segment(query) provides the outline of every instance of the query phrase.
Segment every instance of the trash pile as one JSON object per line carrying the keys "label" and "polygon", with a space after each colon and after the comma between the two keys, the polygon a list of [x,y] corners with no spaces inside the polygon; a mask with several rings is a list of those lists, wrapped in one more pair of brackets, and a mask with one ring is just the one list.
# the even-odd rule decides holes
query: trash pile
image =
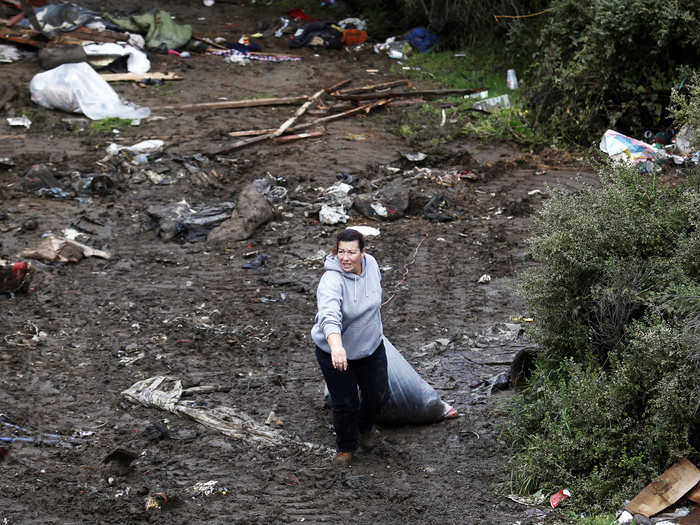
{"label": "trash pile", "polygon": [[[648,485],[622,509],[616,513],[616,522],[620,524],[654,525],[692,525],[700,522],[700,471],[692,462],[683,458]],[[550,508],[540,508],[548,498],[540,491],[528,497],[509,495],[508,499],[530,508],[523,513],[526,517],[541,520],[551,515],[558,507],[562,506],[571,498],[576,496],[567,489],[563,489],[549,496]]]}
{"label": "trash pile", "polygon": [[664,165],[681,165],[690,163],[697,165],[700,161],[700,150],[694,152],[691,146],[693,134],[686,124],[674,138],[668,132],[659,132],[655,134],[651,132],[645,133],[652,141],[649,143],[629,137],[613,130],[607,130],[601,139],[599,147],[605,153],[614,161],[634,165],[646,172],[660,171]]}

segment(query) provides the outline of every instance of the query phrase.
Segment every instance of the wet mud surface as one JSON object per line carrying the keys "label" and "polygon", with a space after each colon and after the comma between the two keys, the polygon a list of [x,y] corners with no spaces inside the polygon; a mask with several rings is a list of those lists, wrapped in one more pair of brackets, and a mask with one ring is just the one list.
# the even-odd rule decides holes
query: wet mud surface
{"label": "wet mud surface", "polygon": [[[518,275],[528,263],[525,246],[535,215],[554,187],[573,191],[595,177],[561,155],[524,153],[513,144],[483,144],[460,137],[435,146],[408,142],[396,133],[402,123],[424,128],[424,135],[455,133],[433,116],[420,123],[408,108],[390,108],[328,124],[324,136],[288,144],[264,143],[221,155],[199,156],[207,146],[230,142],[227,132],[277,126],[294,113],[295,106],[231,110],[153,111],[155,116],[117,134],[77,131],[61,120],[73,116],[39,107],[29,101],[28,82],[40,69],[35,57],[0,66],[18,94],[6,107],[6,116],[30,115],[34,124],[18,138],[0,140],[0,157],[10,157],[15,165],[0,172],[0,259],[17,260],[16,253],[38,244],[43,234],[76,227],[84,244],[112,253],[110,260],[91,257],[74,264],[39,263],[29,294],[0,295],[0,414],[26,432],[1,424],[0,436],[42,436],[48,443],[14,442],[0,468],[0,523],[393,523],[512,523],[522,518],[523,507],[503,497],[507,451],[499,437],[498,403],[509,394],[483,396],[469,385],[507,370],[511,357],[524,343],[516,318],[527,314],[517,293]],[[323,270],[319,252],[328,251],[338,227],[319,223],[320,199],[341,173],[351,175],[358,193],[398,184],[410,190],[407,216],[391,222],[369,220],[353,209],[348,224],[374,226],[382,232],[367,245],[382,267],[385,299],[383,318],[386,335],[431,385],[459,411],[461,417],[426,426],[380,426],[380,445],[372,452],[358,454],[351,468],[340,473],[329,466],[334,436],[309,333],[315,312],[315,285]],[[153,71],[175,71],[185,79],[160,86],[113,85],[125,99],[147,106],[309,94],[349,77],[355,86],[398,79],[388,59],[370,52],[302,50],[303,62],[230,65],[220,57],[150,55]],[[147,208],[186,200],[192,207],[234,201],[245,186],[271,173],[288,192],[275,206],[275,217],[244,241],[178,243],[161,239]],[[201,406],[229,406],[263,425],[273,410],[272,426],[297,439],[273,448],[226,436],[179,415],[130,403],[119,394],[140,380],[159,375],[175,376],[187,385],[226,385],[227,390],[192,397]],[[195,2],[159,2],[159,6],[202,33],[235,38],[283,15],[273,5],[259,8],[222,2],[207,10]],[[110,191],[65,199],[40,198],[24,190],[23,176],[35,164],[48,164],[63,186],[75,188],[88,174],[107,174],[115,181]],[[146,139],[164,139],[166,148],[142,168],[104,156],[109,142],[130,145]],[[441,222],[424,217],[423,206],[441,193],[454,220]],[[137,453],[128,469],[101,460],[119,447]],[[242,269],[252,252],[270,256],[264,267]],[[80,444],[50,444],[49,434],[78,437]],[[266,39],[264,50],[286,52],[282,41]],[[401,154],[426,151],[426,160],[413,164]],[[193,489],[198,483],[216,481],[209,495]],[[475,180],[443,175],[467,170]],[[2,121],[0,135],[20,134]],[[160,178],[142,174],[152,169]]]}

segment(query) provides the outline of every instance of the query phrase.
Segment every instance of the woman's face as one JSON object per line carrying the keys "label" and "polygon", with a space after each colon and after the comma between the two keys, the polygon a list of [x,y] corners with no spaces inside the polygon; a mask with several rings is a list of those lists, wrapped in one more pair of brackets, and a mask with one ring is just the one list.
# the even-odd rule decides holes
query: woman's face
{"label": "woman's face", "polygon": [[338,243],[337,256],[342,268],[346,272],[351,272],[360,275],[362,271],[362,258],[365,252],[359,249],[359,241],[355,240],[356,241],[341,241]]}

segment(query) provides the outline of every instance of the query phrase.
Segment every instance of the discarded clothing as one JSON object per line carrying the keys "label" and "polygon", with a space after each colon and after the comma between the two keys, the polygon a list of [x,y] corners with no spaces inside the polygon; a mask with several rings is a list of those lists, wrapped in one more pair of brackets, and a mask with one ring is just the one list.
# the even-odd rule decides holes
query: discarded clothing
{"label": "discarded clothing", "polygon": [[342,49],[343,45],[342,38],[342,31],[336,26],[329,22],[315,22],[306,26],[301,34],[293,38],[289,43],[289,48],[312,47],[321,47],[331,49]]}
{"label": "discarded clothing", "polygon": [[424,53],[430,51],[437,41],[437,36],[433,33],[423,27],[413,29],[407,36],[407,39],[419,52]]}
{"label": "discarded clothing", "polygon": [[172,49],[178,49],[186,45],[192,38],[192,25],[177,24],[168,12],[161,10],[155,10],[148,13],[126,17],[114,17],[110,15],[106,15],[109,20],[124,30],[145,34],[146,49],[157,49],[166,51]]}

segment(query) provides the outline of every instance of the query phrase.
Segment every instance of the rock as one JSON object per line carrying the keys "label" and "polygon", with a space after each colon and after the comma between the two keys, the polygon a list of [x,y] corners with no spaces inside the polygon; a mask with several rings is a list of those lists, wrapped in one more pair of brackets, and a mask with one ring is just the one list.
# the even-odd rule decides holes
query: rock
{"label": "rock", "polygon": [[230,241],[236,241],[248,239],[259,227],[268,222],[274,217],[274,211],[263,195],[251,184],[244,188],[239,197],[235,210],[232,215],[232,218],[224,222],[209,233],[207,240],[211,242]]}

